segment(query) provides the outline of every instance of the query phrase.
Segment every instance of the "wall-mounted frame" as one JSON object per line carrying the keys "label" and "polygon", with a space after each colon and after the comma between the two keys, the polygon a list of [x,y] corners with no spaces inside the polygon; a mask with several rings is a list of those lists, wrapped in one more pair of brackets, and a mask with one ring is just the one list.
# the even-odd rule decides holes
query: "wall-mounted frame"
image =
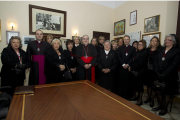
{"label": "wall-mounted frame", "polygon": [[114,23],[114,36],[121,35],[125,34],[125,19],[121,20],[117,22]]}
{"label": "wall-mounted frame", "polygon": [[22,44],[25,46],[27,46],[29,42],[37,40],[36,39],[36,37],[34,36],[22,36]]}
{"label": "wall-mounted frame", "polygon": [[137,10],[130,12],[130,26],[133,25],[137,24]]}
{"label": "wall-mounted frame", "polygon": [[148,47],[150,42],[151,38],[155,36],[159,38],[159,39],[161,43],[161,32],[157,32],[155,33],[147,34],[143,34],[142,37],[142,39],[146,40],[146,47]]}
{"label": "wall-mounted frame", "polygon": [[144,19],[144,33],[152,32],[159,31],[160,25],[160,15],[155,15],[157,16],[154,16],[147,18]]}
{"label": "wall-mounted frame", "polygon": [[41,29],[43,31],[43,35],[47,36],[48,35],[50,34],[54,36],[52,37],[66,37],[66,18],[67,14],[66,11],[64,11],[48,8],[33,5],[29,5],[29,34],[35,34],[35,32],[37,29]]}
{"label": "wall-mounted frame", "polygon": [[1,18],[0,21],[0,43],[2,40],[1,29]]}
{"label": "wall-mounted frame", "polygon": [[6,43],[8,46],[10,38],[13,36],[19,36],[20,38],[20,32],[18,31],[6,31]]}

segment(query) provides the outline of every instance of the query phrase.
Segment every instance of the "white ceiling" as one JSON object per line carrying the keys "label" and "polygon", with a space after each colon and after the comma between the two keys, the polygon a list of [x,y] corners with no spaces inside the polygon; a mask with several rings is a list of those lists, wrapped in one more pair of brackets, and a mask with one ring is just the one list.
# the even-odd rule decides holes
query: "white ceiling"
{"label": "white ceiling", "polygon": [[87,0],[87,1],[101,5],[109,7],[114,9],[119,6],[128,1],[93,1]]}

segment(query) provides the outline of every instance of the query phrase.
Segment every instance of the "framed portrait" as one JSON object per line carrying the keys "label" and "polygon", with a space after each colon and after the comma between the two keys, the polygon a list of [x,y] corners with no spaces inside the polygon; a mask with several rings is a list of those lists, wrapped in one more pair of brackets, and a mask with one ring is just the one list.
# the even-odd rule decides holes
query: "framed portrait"
{"label": "framed portrait", "polygon": [[133,25],[137,24],[137,10],[130,12],[130,26]]}
{"label": "framed portrait", "polygon": [[142,39],[146,40],[146,47],[148,47],[150,43],[151,38],[155,36],[159,38],[159,39],[161,43],[161,32],[156,32],[158,33],[145,34],[142,35]]}
{"label": "framed portrait", "polygon": [[44,35],[46,36],[50,34],[54,36],[55,37],[66,37],[66,18],[67,14],[66,11],[64,11],[48,8],[33,5],[29,5],[29,34],[35,34],[35,32],[37,29],[41,29],[42,30]]}
{"label": "framed portrait", "polygon": [[0,43],[2,41],[1,30],[1,18],[0,21]]}
{"label": "framed portrait", "polygon": [[29,42],[34,41],[36,40],[35,36],[22,36],[22,42],[23,46],[27,46]]}
{"label": "framed portrait", "polygon": [[79,36],[72,36],[72,40],[74,40],[74,37],[79,37],[79,38],[81,42],[81,37]]}
{"label": "framed portrait", "polygon": [[19,36],[20,38],[20,32],[18,31],[6,31],[6,43],[8,46],[10,38],[13,36]]}
{"label": "framed portrait", "polygon": [[125,19],[122,20],[114,23],[114,36],[121,35],[125,34]]}
{"label": "framed portrait", "polygon": [[157,15],[152,17],[146,18],[144,20],[144,33],[150,32],[159,31],[160,23],[160,15]]}

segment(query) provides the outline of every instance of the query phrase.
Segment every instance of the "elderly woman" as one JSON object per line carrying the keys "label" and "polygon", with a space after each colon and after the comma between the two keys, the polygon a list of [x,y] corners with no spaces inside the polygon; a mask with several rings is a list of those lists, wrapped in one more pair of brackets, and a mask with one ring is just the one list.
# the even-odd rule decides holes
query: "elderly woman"
{"label": "elderly woman", "polygon": [[60,40],[55,38],[52,42],[52,46],[48,49],[46,51],[45,55],[46,71],[46,83],[53,83],[64,82],[63,74],[65,69],[66,59],[63,53],[61,52],[63,51],[59,51],[59,46],[60,48],[61,44]]}
{"label": "elderly woman", "polygon": [[102,50],[99,52],[98,59],[98,65],[100,72],[100,78],[99,85],[104,88],[108,90],[111,90],[112,89],[112,85],[114,78],[114,72],[116,68],[117,62],[116,58],[116,54],[114,50],[111,50],[111,42],[107,40],[107,41],[104,42],[104,50]]}
{"label": "elderly woman", "polygon": [[64,51],[64,54],[67,60],[67,65],[71,73],[72,77],[72,78],[74,81],[78,79],[76,78],[77,76],[76,70],[77,68],[77,61],[75,55],[75,51],[73,50],[74,42],[73,40],[68,40],[66,43],[67,50]]}
{"label": "elderly woman", "polygon": [[124,42],[123,38],[119,38],[117,41],[118,43],[118,47],[122,46],[124,43]]}
{"label": "elderly woman", "polygon": [[118,47],[117,44],[118,43],[114,40],[111,41],[112,46],[112,50],[117,51]]}
{"label": "elderly woman", "polygon": [[1,76],[2,74],[1,81],[1,85],[4,86],[11,86],[12,88],[11,94],[13,94],[14,91],[17,86],[22,86],[24,85],[25,75],[25,70],[27,67],[26,55],[25,51],[21,49],[22,46],[20,37],[16,36],[12,36],[9,42],[9,43],[8,47],[4,48],[2,52],[1,59],[3,65],[1,71]]}
{"label": "elderly woman", "polygon": [[138,41],[134,41],[132,44],[133,47],[136,48],[136,53],[138,51],[137,44],[138,46]]}
{"label": "elderly woman", "polygon": [[74,49],[75,52],[77,48],[80,44],[80,38],[77,36],[75,36],[73,40],[75,44],[74,45],[73,49]]}
{"label": "elderly woman", "polygon": [[48,35],[46,39],[46,40],[51,46],[52,39],[53,41],[53,36],[52,35]]}
{"label": "elderly woman", "polygon": [[155,92],[152,91],[153,83],[155,79],[155,77],[154,66],[153,66],[156,61],[155,60],[157,59],[155,59],[159,52],[162,48],[160,44],[160,39],[159,41],[158,37],[155,36],[151,38],[149,46],[146,51],[148,56],[148,63],[147,67],[146,76],[147,76],[145,81],[144,82],[144,83],[147,87],[147,96],[148,94],[147,100],[143,103],[148,103],[150,100],[150,107],[153,107],[154,105],[154,100]]}
{"label": "elderly woman", "polygon": [[139,96],[138,100],[136,104],[137,105],[139,106],[142,105],[142,96],[144,91],[143,86],[143,81],[145,77],[143,72],[144,72],[147,66],[147,54],[145,50],[146,48],[146,41],[144,40],[140,40],[138,43],[138,50],[137,55],[133,58],[133,62],[132,63],[129,67],[128,70],[129,68],[129,70],[132,74],[132,81],[134,94],[133,98],[130,99],[130,101],[132,100],[136,100],[136,92],[138,92],[138,96]]}
{"label": "elderly woman", "polygon": [[[171,35],[166,35],[165,39],[164,44],[165,47],[161,50],[157,56],[155,67],[155,72],[157,72],[158,78],[158,82],[166,84],[165,85],[164,90],[160,88],[163,88],[163,86],[157,87],[156,92],[158,96],[159,104],[159,106],[158,107],[153,109],[154,111],[161,110],[159,113],[159,115],[163,115],[167,113],[167,108],[170,101],[170,96],[174,94],[177,88],[178,82],[177,84],[178,76],[178,70],[180,59],[180,52],[179,48],[176,48],[177,41],[175,38],[175,36],[170,34]],[[163,100],[162,94],[165,95]]]}
{"label": "elderly woman", "polygon": [[99,51],[104,49],[103,44],[105,40],[105,37],[104,36],[100,36],[98,40],[98,41],[97,51],[99,52]]}

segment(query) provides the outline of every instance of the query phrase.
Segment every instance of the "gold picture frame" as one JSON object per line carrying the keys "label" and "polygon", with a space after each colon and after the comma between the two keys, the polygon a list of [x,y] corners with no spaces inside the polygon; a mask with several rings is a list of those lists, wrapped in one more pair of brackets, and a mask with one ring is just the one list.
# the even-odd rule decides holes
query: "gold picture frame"
{"label": "gold picture frame", "polygon": [[144,33],[153,32],[159,31],[160,27],[160,15],[155,15],[157,16],[154,16],[147,18],[144,19]]}
{"label": "gold picture frame", "polygon": [[155,36],[159,38],[161,44],[161,32],[155,32],[157,33],[144,34],[142,35],[142,39],[146,41],[146,47],[148,47],[151,39],[153,39],[151,38]]}

